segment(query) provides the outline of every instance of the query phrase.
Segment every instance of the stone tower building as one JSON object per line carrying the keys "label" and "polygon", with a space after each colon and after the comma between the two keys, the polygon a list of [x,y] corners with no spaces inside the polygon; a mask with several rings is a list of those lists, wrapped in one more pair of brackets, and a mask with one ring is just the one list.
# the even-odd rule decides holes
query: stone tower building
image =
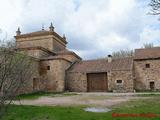
{"label": "stone tower building", "polygon": [[160,47],[149,48],[145,49],[135,49],[135,56],[129,57],[114,59],[110,54],[107,59],[91,60],[82,60],[75,52],[69,51],[66,47],[67,43],[65,35],[62,37],[55,32],[52,22],[48,30],[44,30],[44,27],[42,30],[30,33],[25,34],[21,34],[19,27],[16,33],[15,39],[16,37],[16,42],[17,50],[23,53],[35,58],[38,65],[37,71],[34,72],[37,73],[33,76],[31,80],[28,80],[28,85],[24,87],[22,93],[35,92],[39,91],[56,92],[61,92],[66,90],[78,92],[123,92],[132,92],[136,90],[138,91],[153,90],[160,90]]}
{"label": "stone tower building", "polygon": [[67,43],[65,35],[62,37],[55,32],[52,23],[51,24],[48,31],[43,29],[40,31],[25,34],[21,34],[19,27],[16,33],[18,34],[15,36],[16,40],[16,44],[17,50],[18,50],[28,55],[38,59],[39,67],[39,76],[33,76],[33,83],[31,88],[28,92],[35,91],[46,91],[59,92],[64,91],[65,87],[65,71],[73,62],[81,60],[81,58],[75,53],[67,49],[66,46]]}

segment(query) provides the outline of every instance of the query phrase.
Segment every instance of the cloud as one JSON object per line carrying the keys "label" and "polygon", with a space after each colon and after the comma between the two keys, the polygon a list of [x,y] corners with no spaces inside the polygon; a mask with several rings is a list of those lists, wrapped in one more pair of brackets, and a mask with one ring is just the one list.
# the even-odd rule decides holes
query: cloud
{"label": "cloud", "polygon": [[127,48],[132,49],[140,47],[145,43],[149,41],[154,43],[158,46],[159,32],[158,28],[159,24],[157,18],[158,17],[146,15],[149,10],[148,7],[149,0],[145,1],[135,0],[122,0],[124,1],[116,0],[86,0],[88,1],[80,0],[46,0],[16,0],[12,1],[8,0],[1,0],[0,9],[0,17],[1,15],[0,23],[0,27],[4,32],[4,34],[6,30],[9,36],[13,36],[18,26],[20,26],[23,32],[30,32],[42,29],[40,28],[44,23],[46,30],[52,20],[54,23],[55,29],[61,36],[64,32],[67,36],[68,44],[68,48],[76,52],[85,59],[89,59],[94,58],[106,56],[114,51]]}

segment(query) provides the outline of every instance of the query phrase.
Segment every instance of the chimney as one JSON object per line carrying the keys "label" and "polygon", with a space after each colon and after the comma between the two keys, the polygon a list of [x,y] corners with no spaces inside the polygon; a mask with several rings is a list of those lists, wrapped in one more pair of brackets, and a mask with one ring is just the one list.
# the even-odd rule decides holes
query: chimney
{"label": "chimney", "polygon": [[112,62],[112,55],[108,55],[108,61],[109,63]]}

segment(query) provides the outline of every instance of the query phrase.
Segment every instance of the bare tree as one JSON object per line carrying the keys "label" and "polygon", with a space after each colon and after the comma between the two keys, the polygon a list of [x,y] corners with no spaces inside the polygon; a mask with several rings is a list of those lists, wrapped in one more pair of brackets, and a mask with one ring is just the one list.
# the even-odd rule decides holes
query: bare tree
{"label": "bare tree", "polygon": [[143,43],[143,48],[153,48],[154,47],[153,43],[145,43],[144,45]]}
{"label": "bare tree", "polygon": [[151,10],[150,14],[155,15],[159,15],[160,13],[160,0],[151,0],[150,4],[148,5],[151,6]]}
{"label": "bare tree", "polygon": [[122,50],[115,52],[112,53],[112,57],[115,58],[119,58],[130,57],[134,56],[134,51],[133,50],[125,49],[127,50]]}
{"label": "bare tree", "polygon": [[0,118],[3,115],[10,104],[17,94],[19,94],[21,89],[26,85],[28,80],[32,78],[31,77],[33,74],[35,70],[34,69],[34,62],[33,58],[29,57],[26,55],[19,52],[15,50],[14,45],[14,44],[9,42],[5,44],[1,44],[0,49]]}

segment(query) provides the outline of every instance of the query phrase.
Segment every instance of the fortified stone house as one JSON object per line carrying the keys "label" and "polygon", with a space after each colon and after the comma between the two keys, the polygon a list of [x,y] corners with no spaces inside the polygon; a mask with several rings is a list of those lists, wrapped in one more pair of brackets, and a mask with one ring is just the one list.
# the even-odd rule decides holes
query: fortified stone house
{"label": "fortified stone house", "polygon": [[28,55],[36,58],[36,61],[39,66],[36,73],[24,88],[23,87],[21,92],[25,93],[38,91],[57,92],[68,91],[81,92],[132,92],[135,90],[160,90],[160,47],[149,48],[145,49],[135,49],[135,57],[129,57],[116,59],[112,59],[111,55],[108,56],[108,59],[96,60],[82,60],[75,52],[69,51],[66,47],[67,42],[65,36],[62,37],[55,32],[52,23],[48,30],[43,30],[25,34],[22,34],[19,28],[15,37],[16,41],[17,50],[21,51],[28,54]]}

